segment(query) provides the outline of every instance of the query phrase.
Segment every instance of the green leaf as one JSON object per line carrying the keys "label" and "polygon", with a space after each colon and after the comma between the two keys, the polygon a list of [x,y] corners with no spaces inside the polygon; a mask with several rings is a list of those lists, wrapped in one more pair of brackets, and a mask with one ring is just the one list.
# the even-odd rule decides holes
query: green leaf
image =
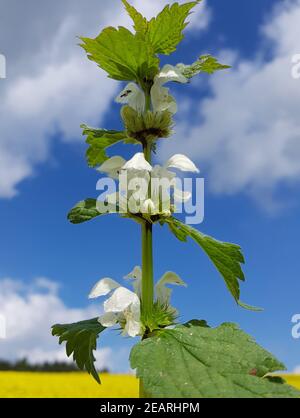
{"label": "green leaf", "polygon": [[87,135],[86,143],[89,144],[89,148],[87,149],[86,156],[89,167],[94,167],[101,164],[109,158],[106,154],[106,149],[111,146],[123,140],[128,140],[126,133],[123,131],[119,131],[100,129],[91,128],[83,124],[81,127],[83,130],[83,135]]}
{"label": "green leaf", "polygon": [[175,3],[172,5],[167,5],[156,18],[152,18],[148,24],[148,28],[145,37],[146,41],[152,45],[155,53],[165,54],[168,55],[176,50],[177,45],[181,42],[184,37],[183,32],[188,23],[186,21],[191,11],[201,0],[181,4]]}
{"label": "green leaf", "polygon": [[218,60],[210,55],[204,55],[199,57],[199,58],[196,62],[191,65],[178,64],[177,66],[181,69],[182,74],[187,78],[189,79],[201,73],[205,73],[212,74],[217,71],[225,69],[231,68],[230,66],[221,64],[217,61]]}
{"label": "green leaf", "polygon": [[81,45],[87,53],[89,59],[95,62],[104,70],[108,73],[109,77],[118,80],[123,80],[141,82],[145,77],[152,80],[159,70],[159,60],[155,55],[153,49],[149,43],[137,36],[133,34],[127,29],[123,27],[116,28],[108,27],[101,32],[99,36],[94,39],[86,38],[80,38],[83,42]]}
{"label": "green leaf", "polygon": [[52,335],[59,337],[59,345],[66,341],[66,353],[69,358],[73,353],[73,359],[81,370],[85,370],[94,377],[94,379],[100,384],[100,379],[94,365],[95,359],[93,352],[97,347],[97,340],[100,334],[105,328],[98,322],[97,318],[70,324],[57,324],[52,327]]}
{"label": "green leaf", "polygon": [[140,34],[144,35],[146,32],[148,28],[148,24],[147,19],[143,17],[141,13],[140,13],[131,5],[126,1],[128,0],[122,0],[127,12],[133,21],[134,23],[134,28],[137,33]]}
{"label": "green leaf", "polygon": [[202,320],[192,319],[194,320],[191,320],[184,324],[182,325],[188,327],[199,326],[207,328],[210,328],[207,322],[208,321]]}
{"label": "green leaf", "polygon": [[84,223],[93,219],[99,216],[105,215],[109,213],[116,213],[116,208],[112,205],[106,204],[107,211],[103,213],[97,209],[97,200],[90,198],[76,204],[74,208],[70,211],[68,215],[68,219],[71,223],[76,224]]}
{"label": "green leaf", "polygon": [[165,218],[165,223],[167,223],[172,233],[180,240],[185,242],[189,236],[191,238],[204,250],[224,279],[228,289],[236,301],[239,302],[240,294],[239,281],[244,281],[245,279],[241,266],[244,262],[244,258],[239,245],[218,241],[211,237],[203,234],[194,228],[181,222],[174,218]]}
{"label": "green leaf", "polygon": [[130,357],[131,367],[137,370],[137,375],[143,382],[144,389],[149,397],[166,398],[253,398],[300,397],[300,392],[281,381],[265,378],[265,374],[285,369],[284,365],[277,360],[274,356],[255,343],[251,337],[246,334],[233,324],[224,324],[214,329],[191,323],[187,326],[182,325],[172,329],[159,331],[156,336],[144,340],[133,347]]}

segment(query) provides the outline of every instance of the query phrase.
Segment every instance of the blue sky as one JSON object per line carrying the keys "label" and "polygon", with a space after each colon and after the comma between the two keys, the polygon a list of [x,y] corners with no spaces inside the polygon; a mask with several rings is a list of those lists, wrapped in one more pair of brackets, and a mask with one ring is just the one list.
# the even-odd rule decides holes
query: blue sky
{"label": "blue sky", "polygon": [[[198,229],[221,240],[241,244],[246,258],[246,282],[242,286],[241,300],[265,308],[263,313],[252,313],[238,308],[228,293],[222,280],[209,261],[193,243],[181,244],[162,227],[155,227],[155,275],[157,279],[167,270],[175,270],[188,284],[188,289],[174,289],[173,303],[180,311],[182,319],[203,318],[213,325],[231,321],[236,322],[282,360],[291,371],[300,364],[300,341],[291,337],[291,317],[299,311],[299,206],[298,202],[300,169],[295,158],[299,153],[297,130],[297,117],[293,118],[294,107],[299,101],[300,82],[290,78],[289,58],[297,51],[292,40],[299,31],[294,23],[300,14],[300,3],[263,0],[252,2],[210,0],[202,11],[211,17],[199,27],[195,25],[188,32],[177,53],[162,62],[192,62],[199,54],[208,52],[229,60],[233,67],[231,71],[198,80],[187,87],[180,86],[173,89],[179,105],[177,134],[160,148],[163,157],[184,150],[197,162],[206,181],[205,219]],[[6,100],[0,104],[4,129],[0,141],[0,161],[3,169],[0,184],[0,282],[3,290],[2,303],[9,315],[16,315],[22,322],[22,307],[26,312],[24,320],[29,322],[20,335],[15,330],[15,320],[7,318],[13,332],[5,342],[1,341],[4,356],[15,357],[35,351],[37,359],[55,355],[56,345],[47,338],[49,318],[59,321],[53,312],[36,323],[32,302],[34,295],[40,295],[47,304],[51,297],[56,300],[48,309],[58,307],[64,317],[60,321],[97,312],[99,304],[91,304],[86,300],[90,288],[99,278],[108,276],[119,280],[140,262],[140,230],[135,223],[112,216],[81,225],[70,225],[65,218],[68,211],[81,198],[98,196],[95,187],[99,173],[87,168],[84,157],[85,145],[79,129],[80,122],[98,123],[107,128],[120,128],[119,108],[112,100],[121,87],[106,79],[89,61],[71,80],[82,83],[82,90],[73,91],[71,81],[69,88],[59,88],[43,74],[49,74],[49,68],[58,68],[58,76],[64,74],[58,66],[65,54],[71,62],[85,61],[84,54],[74,49],[76,42],[72,37],[79,11],[86,10],[85,23],[78,31],[86,30],[88,35],[95,35],[104,22],[114,23],[111,2],[101,1],[100,26],[93,21],[91,32],[86,2],[76,1],[71,8],[62,6],[62,16],[71,21],[57,41],[57,27],[63,24],[59,17],[51,19],[44,38],[58,45],[50,58],[44,56],[43,43],[27,48],[27,59],[10,54],[10,36],[1,38],[0,51],[7,55],[8,78],[0,81],[0,92]],[[104,347],[109,348],[103,358],[110,365],[115,355],[120,371],[131,340],[118,338],[115,331],[109,331],[102,338]],[[0,0],[2,19],[15,19],[10,1]],[[58,11],[38,8],[38,1],[30,1],[29,6],[44,19]],[[113,148],[113,153],[129,157],[136,149],[130,146]],[[43,89],[43,82],[52,86],[56,96],[43,97],[38,90]],[[22,22],[26,30],[24,44],[30,43],[30,24]],[[18,138],[9,143],[3,135],[13,130]],[[41,340],[33,327],[44,327]],[[13,151],[17,158],[10,170],[10,155]],[[250,127],[256,136],[251,143],[248,134]],[[41,108],[52,116],[48,119],[40,114]],[[58,292],[50,286],[53,281],[60,285]],[[36,278],[46,278],[50,282],[37,283]],[[19,98],[20,104],[12,106],[12,100]],[[19,95],[32,92],[31,99]],[[279,60],[286,64],[277,71]],[[61,113],[58,117],[54,110],[57,106]],[[19,68],[26,61],[24,72]],[[152,7],[145,1],[146,10]],[[37,63],[33,69],[29,61]],[[107,99],[99,98],[107,93]]]}

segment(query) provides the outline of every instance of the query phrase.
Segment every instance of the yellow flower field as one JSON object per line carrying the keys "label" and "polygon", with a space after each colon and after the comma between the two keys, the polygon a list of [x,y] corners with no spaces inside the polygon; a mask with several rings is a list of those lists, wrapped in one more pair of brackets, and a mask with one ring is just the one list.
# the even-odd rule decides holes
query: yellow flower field
{"label": "yellow flower field", "polygon": [[69,373],[44,373],[16,372],[0,372],[0,398],[16,397],[53,398],[66,398],[70,397],[75,398],[85,397],[96,398],[111,398],[115,397],[124,398],[138,397],[138,381],[134,376],[126,375],[117,375],[101,374],[102,385],[98,385],[88,374],[79,372]]}
{"label": "yellow flower field", "polygon": [[[46,373],[14,372],[0,372],[0,398],[15,398],[20,397],[24,398],[28,397],[39,398],[66,398],[70,397],[75,398],[85,397],[96,398],[133,398],[138,396],[138,381],[134,376],[126,375],[117,375],[105,374],[101,376],[103,384],[100,386],[89,376],[85,373]],[[300,389],[300,376],[296,375],[285,375],[284,378],[292,385]]]}

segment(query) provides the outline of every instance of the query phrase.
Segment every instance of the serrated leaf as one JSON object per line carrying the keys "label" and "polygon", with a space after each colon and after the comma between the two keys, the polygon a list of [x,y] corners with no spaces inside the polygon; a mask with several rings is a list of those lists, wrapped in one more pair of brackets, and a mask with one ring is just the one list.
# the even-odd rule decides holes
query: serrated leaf
{"label": "serrated leaf", "polygon": [[97,200],[90,198],[85,200],[84,200],[75,205],[73,209],[69,212],[68,217],[69,221],[74,224],[78,224],[86,222],[91,220],[99,216],[105,215],[109,213],[114,213],[116,208],[112,205],[107,204],[107,212],[101,213],[97,208]]}
{"label": "serrated leaf", "polygon": [[166,218],[165,223],[167,223],[172,233],[180,240],[185,242],[188,237],[192,238],[204,251],[208,256],[224,279],[227,287],[237,303],[240,297],[239,281],[244,281],[245,279],[241,266],[244,262],[244,258],[240,246],[235,244],[222,242],[203,234],[196,229],[179,221],[179,220],[172,217],[170,218]]}
{"label": "serrated leaf", "polygon": [[205,56],[200,56],[198,60],[194,63],[191,65],[178,64],[179,68],[180,68],[182,73],[185,77],[189,79],[201,73],[205,73],[212,74],[217,71],[225,69],[231,68],[230,66],[221,64],[217,61],[218,60],[210,55],[203,55]]}
{"label": "serrated leaf", "polygon": [[300,397],[300,392],[281,381],[270,380],[264,377],[266,374],[285,369],[284,365],[277,360],[274,356],[255,343],[252,338],[242,331],[235,324],[224,324],[214,329],[192,323],[187,326],[178,326],[174,329],[160,331],[156,336],[144,340],[133,347],[130,357],[131,367],[137,371],[137,376],[142,380],[145,392],[151,397],[164,398],[255,398]]}
{"label": "serrated leaf", "polygon": [[99,323],[97,318],[70,324],[57,324],[52,327],[52,335],[59,337],[59,345],[66,341],[66,353],[69,358],[73,353],[73,359],[81,370],[85,370],[94,377],[97,382],[101,384],[99,376],[94,365],[95,359],[93,351],[97,349],[97,340],[100,334],[105,328]]}
{"label": "serrated leaf", "polygon": [[143,35],[145,34],[148,28],[148,23],[146,18],[142,16],[142,14],[137,11],[132,5],[127,2],[127,0],[122,0],[127,12],[133,21],[134,23],[134,28],[137,33]]}
{"label": "serrated leaf", "polygon": [[109,158],[106,154],[106,149],[115,144],[123,140],[125,143],[129,139],[124,131],[107,130],[103,129],[97,129],[89,127],[83,124],[81,127],[83,130],[83,135],[87,135],[86,143],[89,144],[89,148],[87,149],[86,156],[88,164],[91,168],[97,166],[101,164]]}
{"label": "serrated leaf", "polygon": [[165,54],[168,55],[176,50],[177,45],[181,42],[184,36],[183,31],[189,22],[185,22],[191,11],[201,0],[190,2],[180,5],[176,2],[172,5],[167,5],[157,17],[151,19],[148,24],[148,28],[145,37],[146,41],[152,45],[155,53]]}
{"label": "serrated leaf", "polygon": [[153,49],[149,43],[137,36],[133,34],[127,29],[123,27],[116,28],[108,27],[101,32],[99,36],[94,39],[86,38],[80,38],[83,42],[81,45],[87,53],[89,59],[95,62],[104,70],[108,73],[109,77],[118,80],[132,81],[141,82],[145,77],[152,80],[159,70],[159,60],[155,55]]}

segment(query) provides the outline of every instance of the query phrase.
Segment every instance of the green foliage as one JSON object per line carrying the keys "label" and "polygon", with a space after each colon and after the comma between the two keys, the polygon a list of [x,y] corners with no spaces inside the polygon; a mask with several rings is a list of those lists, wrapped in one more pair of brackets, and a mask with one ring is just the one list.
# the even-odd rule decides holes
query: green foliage
{"label": "green foliage", "polygon": [[272,398],[283,397],[300,398],[300,392],[279,380],[265,378],[266,374],[285,369],[284,365],[275,358],[268,352],[259,346],[246,334],[233,324],[224,324],[214,329],[208,328],[204,321],[192,321],[188,324],[178,326],[174,329],[161,330],[154,336],[144,340],[133,347],[130,358],[132,368],[137,370],[137,376],[142,380],[145,391],[150,397],[167,398]]}
{"label": "green foliage", "polygon": [[148,28],[145,37],[146,41],[150,43],[156,53],[168,55],[176,50],[177,45],[181,42],[184,36],[183,31],[188,24],[186,21],[191,11],[198,3],[198,1],[194,1],[180,5],[177,2],[172,5],[167,5],[157,17],[151,19],[148,24]]}
{"label": "green foliage", "polygon": [[97,206],[97,200],[95,199],[90,198],[80,202],[70,211],[68,215],[68,219],[71,223],[76,224],[78,224],[86,222],[91,220],[99,216],[104,215],[108,213],[112,213],[112,212],[114,208],[109,205],[107,205],[107,212],[103,213],[98,211]]}
{"label": "green foliage", "polygon": [[129,15],[132,19],[134,23],[134,28],[139,39],[145,40],[147,44],[153,48],[154,53],[163,54],[168,55],[176,50],[177,45],[181,42],[184,36],[183,31],[189,22],[185,22],[191,11],[201,0],[198,0],[180,5],[177,2],[172,5],[167,5],[157,17],[155,17],[148,21],[132,6],[125,0],[122,1]]}
{"label": "green foliage", "polygon": [[231,68],[230,66],[221,64],[218,61],[218,60],[210,55],[204,55],[199,57],[199,58],[196,62],[191,65],[178,64],[178,66],[181,70],[183,75],[187,78],[189,79],[201,73],[205,73],[212,74],[217,71],[225,69]]}
{"label": "green foliage", "polygon": [[108,27],[103,30],[95,39],[85,38],[80,38],[83,42],[81,45],[87,53],[89,59],[97,63],[99,67],[106,71],[111,79],[141,82],[145,78],[152,80],[159,70],[159,60],[154,54],[152,46],[144,40],[133,34],[127,29],[123,27],[116,28]]}
{"label": "green foliage", "polygon": [[134,23],[134,28],[137,34],[140,34],[144,35],[147,31],[148,27],[148,23],[147,19],[142,16],[134,7],[127,2],[127,0],[122,0],[122,2],[125,6],[126,10],[133,21]]}
{"label": "green foliage", "polygon": [[235,244],[218,241],[209,236],[203,234],[194,228],[181,222],[173,217],[164,220],[168,225],[172,233],[181,241],[186,242],[188,237],[192,238],[204,251],[211,260],[224,279],[228,289],[236,301],[239,302],[240,294],[239,281],[243,281],[246,279],[240,265],[244,263],[244,258],[240,247]]}
{"label": "green foliage", "polygon": [[89,144],[89,148],[87,149],[86,156],[89,167],[94,167],[103,163],[108,157],[105,152],[107,148],[121,141],[126,139],[127,135],[124,131],[119,131],[100,129],[91,128],[83,124],[81,127],[83,130],[83,135],[87,135],[86,143]]}
{"label": "green foliage", "polygon": [[73,359],[81,370],[85,370],[94,377],[94,379],[100,384],[100,379],[94,365],[95,359],[93,352],[97,347],[97,340],[100,334],[105,328],[98,322],[97,318],[70,324],[57,324],[52,327],[52,335],[59,337],[59,345],[66,341],[66,353],[69,358],[73,353]]}

